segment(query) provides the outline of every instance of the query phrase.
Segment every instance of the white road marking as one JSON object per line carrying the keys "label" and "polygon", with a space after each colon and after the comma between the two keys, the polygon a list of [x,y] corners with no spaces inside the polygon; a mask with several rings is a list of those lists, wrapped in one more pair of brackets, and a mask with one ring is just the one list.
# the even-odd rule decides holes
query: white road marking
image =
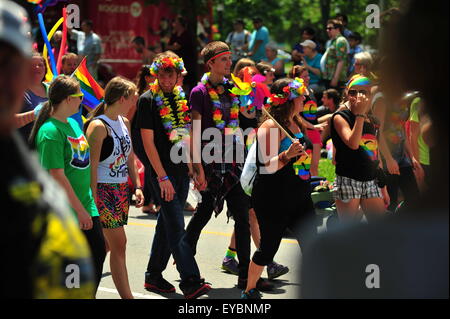
{"label": "white road marking", "polygon": [[[157,296],[144,294],[133,292],[132,291],[133,296],[137,298],[150,299],[169,299],[161,296]],[[119,294],[117,290],[103,287],[99,287],[98,290],[99,291],[111,293],[115,294]]]}

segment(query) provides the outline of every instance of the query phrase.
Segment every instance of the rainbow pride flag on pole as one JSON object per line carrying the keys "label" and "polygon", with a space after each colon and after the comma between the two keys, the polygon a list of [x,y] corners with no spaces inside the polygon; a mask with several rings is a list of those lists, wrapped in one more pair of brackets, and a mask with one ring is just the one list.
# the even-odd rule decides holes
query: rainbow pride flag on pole
{"label": "rainbow pride flag on pole", "polygon": [[83,101],[81,103],[93,109],[99,104],[101,103],[104,96],[104,91],[91,75],[88,70],[86,63],[86,58],[83,59],[77,68],[71,76],[75,76],[80,83],[81,90],[84,95]]}

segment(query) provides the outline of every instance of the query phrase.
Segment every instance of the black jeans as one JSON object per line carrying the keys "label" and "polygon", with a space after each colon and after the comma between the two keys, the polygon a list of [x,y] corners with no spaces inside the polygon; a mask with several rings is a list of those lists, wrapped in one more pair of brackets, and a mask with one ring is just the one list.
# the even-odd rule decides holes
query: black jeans
{"label": "black jeans", "polygon": [[93,227],[89,230],[82,230],[88,242],[91,252],[92,256],[93,264],[95,268],[95,280],[96,284],[95,293],[96,293],[102,277],[103,267],[106,255],[105,241],[103,233],[103,229],[99,217],[92,217]]}
{"label": "black jeans", "polygon": [[390,204],[388,209],[393,212],[396,208],[398,204],[398,192],[400,188],[406,203],[411,203],[415,201],[419,196],[419,190],[412,167],[410,166],[405,167],[400,167],[400,175],[392,175],[387,172],[387,188],[390,198]]}
{"label": "black jeans", "polygon": [[[244,192],[240,184],[236,184],[225,197],[228,209],[233,217],[235,223],[234,227],[235,231],[237,256],[239,260],[239,278],[244,279],[248,278],[248,270],[250,259],[250,237],[249,214],[249,206],[250,208],[249,198]],[[214,208],[214,199],[211,193],[207,191],[201,193],[202,195],[202,201],[190,221],[186,229],[187,233],[186,239],[193,249],[194,255],[196,252],[196,248],[199,237],[202,230],[211,218]]]}
{"label": "black jeans", "polygon": [[167,266],[171,253],[176,263],[176,266],[181,278],[182,282],[190,278],[199,279],[200,273],[190,246],[186,240],[186,235],[183,212],[189,189],[189,178],[187,174],[182,176],[171,176],[169,177],[175,192],[173,200],[168,202],[160,198],[160,192],[159,184],[156,178],[150,179],[154,188],[154,194],[161,204],[161,210],[158,216],[157,224],[151,249],[150,258],[148,263],[147,270],[151,277],[156,278],[160,277]]}

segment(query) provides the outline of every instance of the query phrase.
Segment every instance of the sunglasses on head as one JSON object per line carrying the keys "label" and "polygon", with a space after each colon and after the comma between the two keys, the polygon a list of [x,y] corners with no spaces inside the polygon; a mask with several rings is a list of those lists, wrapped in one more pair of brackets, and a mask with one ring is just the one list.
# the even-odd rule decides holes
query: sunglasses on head
{"label": "sunglasses on head", "polygon": [[357,96],[358,93],[365,95],[368,95],[368,91],[366,90],[349,90],[348,93],[349,96]]}

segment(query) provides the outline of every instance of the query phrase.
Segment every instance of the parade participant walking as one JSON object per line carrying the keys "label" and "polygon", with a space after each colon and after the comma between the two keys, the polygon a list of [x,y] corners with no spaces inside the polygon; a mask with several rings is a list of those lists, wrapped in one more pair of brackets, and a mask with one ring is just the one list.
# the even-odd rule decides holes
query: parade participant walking
{"label": "parade participant walking", "polygon": [[171,157],[171,150],[175,148],[184,150],[189,144],[189,135],[191,120],[184,92],[178,83],[184,68],[183,60],[170,50],[157,55],[151,67],[151,72],[158,78],[151,86],[150,90],[141,96],[138,103],[137,120],[137,126],[141,131],[143,145],[152,169],[152,176],[151,180],[155,196],[161,204],[161,210],[158,218],[145,278],[145,288],[158,292],[175,292],[175,287],[163,278],[162,273],[165,269],[172,253],[181,278],[180,287],[186,299],[193,299],[207,293],[211,288],[200,276],[199,270],[185,232],[183,211],[189,190],[189,167],[186,159],[176,164]]}
{"label": "parade participant walking", "polygon": [[85,123],[86,136],[90,147],[91,169],[91,188],[100,216],[103,232],[110,255],[110,267],[113,281],[122,299],[134,299],[129,284],[126,263],[126,244],[127,240],[123,225],[127,225],[130,200],[130,192],[128,182],[128,174],[135,185],[136,207],[143,206],[143,197],[142,188],[136,170],[130,135],[130,123],[124,116],[137,101],[137,88],[133,83],[120,77],[115,77],[106,85],[104,101],[93,112],[91,116]]}
{"label": "parade participant walking", "polygon": [[90,148],[84,135],[76,121],[68,117],[77,112],[83,95],[80,91],[80,86],[77,80],[66,76],[59,76],[50,85],[48,93],[49,99],[44,105],[33,127],[29,140],[31,145],[36,147],[39,155],[40,163],[61,186],[67,193],[70,204],[87,239],[92,253],[96,276],[96,288],[98,288],[102,275],[103,263],[106,255],[104,238],[98,212],[90,186]]}
{"label": "parade participant walking", "polygon": [[230,32],[227,37],[225,41],[230,47],[232,51],[232,61],[234,66],[239,59],[246,57],[246,51],[248,50],[248,46],[251,34],[248,30],[245,30],[245,22],[241,19],[237,19],[234,23],[234,31]]}
{"label": "parade participant walking", "polygon": [[[302,110],[306,88],[301,79],[284,79],[276,80],[271,89],[272,94],[269,100],[268,111],[273,119],[267,116],[258,130],[257,137],[257,171],[253,187],[251,200],[257,216],[261,234],[260,248],[254,253],[250,266],[247,285],[241,296],[242,299],[261,299],[257,284],[265,265],[271,263],[278,249],[285,231],[289,228],[293,229],[302,250],[315,232],[314,224],[308,223],[314,219],[315,215],[310,193],[310,178],[309,167],[312,145],[304,134],[304,126],[299,115]],[[294,143],[287,135],[294,139]],[[282,131],[278,125],[282,125]]]}
{"label": "parade participant walking", "polygon": [[[15,115],[21,108],[24,94],[29,78],[29,65],[31,53],[31,41],[28,34],[30,28],[25,10],[12,1],[0,1],[0,81],[2,89],[0,93],[0,147],[3,151],[0,160],[1,166],[5,168],[0,171],[0,197],[2,201],[2,216],[5,226],[0,235],[1,242],[6,243],[2,249],[2,259],[0,270],[4,275],[0,283],[0,298],[5,299],[78,299],[94,297],[94,274],[89,247],[72,214],[63,190],[57,184],[40,166],[36,158],[27,148],[23,140],[15,128]],[[79,287],[74,289],[66,284],[68,275],[66,267],[69,259],[71,263],[79,266]]]}
{"label": "parade participant walking", "polygon": [[374,123],[374,118],[368,115],[370,108],[370,95],[371,83],[369,79],[360,75],[354,75],[347,85],[346,93],[348,97],[349,108],[335,113],[331,120],[331,135],[335,151],[336,168],[335,193],[337,210],[341,220],[351,220],[360,218],[360,206],[368,220],[378,217],[386,211],[386,207],[389,203],[389,196],[384,182],[378,175],[380,165],[378,147],[378,129]]}
{"label": "parade participant walking", "polygon": [[[238,141],[234,135],[231,146],[225,144],[225,131],[234,133],[239,127],[238,119],[240,106],[238,97],[228,91],[234,87],[225,77],[231,73],[231,52],[226,42],[214,41],[204,47],[201,54],[210,72],[203,75],[201,82],[191,92],[190,101],[194,123],[193,132],[201,121],[201,132],[217,130],[221,133],[221,139],[219,148],[222,153],[213,157],[221,157],[218,162],[212,160],[208,163],[200,156],[205,146],[211,142],[210,140],[197,141],[194,133],[192,143],[195,148],[192,148],[197,188],[201,191],[202,201],[187,226],[187,233],[186,237],[195,253],[197,244],[201,231],[211,218],[213,211],[218,215],[222,211],[223,205],[226,199],[229,214],[233,217],[235,224],[236,243],[237,255],[239,259],[239,270],[238,287],[245,287],[247,283],[248,268],[250,257],[250,236],[248,212],[250,207],[248,196],[244,193],[239,180],[243,164],[233,159],[233,163],[226,163],[226,151],[234,154],[238,147],[244,148],[243,141]],[[201,150],[195,147],[200,144],[202,145]]]}
{"label": "parade participant walking", "polygon": [[[254,138],[257,129],[261,111],[260,109],[264,102],[264,97],[270,97],[270,92],[266,85],[261,83],[255,84],[256,86],[251,94],[252,103],[249,108],[241,108],[239,116],[239,126],[245,134],[249,128],[254,130],[250,133],[244,135],[244,141],[246,145],[251,145],[252,142],[248,142],[248,138]],[[222,269],[237,276],[239,272],[238,262],[235,260],[236,255],[236,249],[235,232],[233,231],[225,257],[222,262]],[[250,230],[253,241],[256,247],[259,248],[260,244],[260,234],[258,222],[253,208],[250,208],[249,213]],[[268,279],[275,279],[289,272],[289,268],[274,261],[267,266]],[[255,76],[261,76],[255,66],[250,66],[242,69],[239,73],[240,80],[244,81],[247,77],[247,81],[253,82],[257,81]]]}

